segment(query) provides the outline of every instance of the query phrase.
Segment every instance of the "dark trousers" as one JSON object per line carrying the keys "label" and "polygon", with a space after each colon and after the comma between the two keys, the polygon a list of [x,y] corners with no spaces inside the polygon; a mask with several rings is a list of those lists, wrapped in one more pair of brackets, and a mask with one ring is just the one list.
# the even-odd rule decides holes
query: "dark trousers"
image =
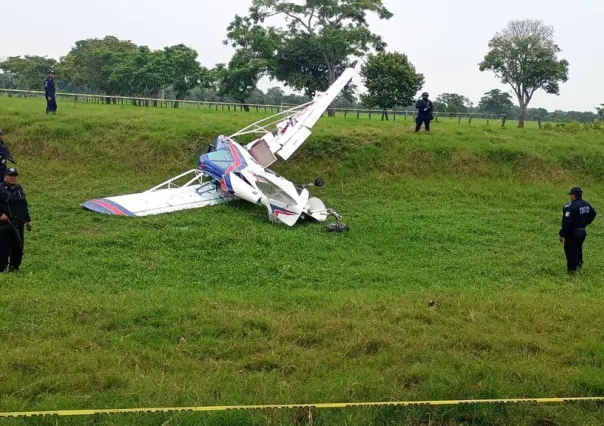
{"label": "dark trousers", "polygon": [[583,254],[582,250],[583,244],[586,238],[586,233],[583,231],[578,231],[573,235],[565,237],[564,248],[565,253],[567,262],[567,268],[569,272],[577,271],[577,269],[582,267],[583,263]]}
{"label": "dark trousers", "polygon": [[422,124],[424,124],[425,128],[426,131],[430,131],[430,121],[431,121],[429,117],[418,116],[416,119],[416,125],[415,132],[419,132],[421,128]]}
{"label": "dark trousers", "polygon": [[58,107],[57,105],[55,96],[51,96],[49,101],[48,96],[47,99],[47,105],[46,112],[47,114],[50,112],[54,114],[55,113],[56,113]]}
{"label": "dark trousers", "polygon": [[23,256],[24,224],[17,224],[14,229],[11,224],[4,224],[0,226],[0,273],[5,271],[8,265],[10,270],[18,270],[21,264]]}

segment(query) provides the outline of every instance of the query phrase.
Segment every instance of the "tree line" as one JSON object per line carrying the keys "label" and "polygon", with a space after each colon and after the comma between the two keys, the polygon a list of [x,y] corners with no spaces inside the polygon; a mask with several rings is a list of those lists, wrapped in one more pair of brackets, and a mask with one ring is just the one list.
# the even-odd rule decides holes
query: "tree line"
{"label": "tree line", "polygon": [[[38,56],[10,57],[0,62],[0,87],[40,91],[41,81],[49,69],[55,69],[59,91],[104,94],[109,96],[154,97],[183,100],[239,102],[248,110],[247,104],[298,104],[308,101],[318,91],[325,91],[345,69],[362,59],[361,74],[367,92],[358,96],[356,86],[350,85],[337,99],[334,106],[344,108],[378,108],[384,111],[383,118],[387,118],[387,109],[414,109],[415,99],[426,83],[424,75],[417,70],[404,53],[387,50],[387,44],[371,30],[367,21],[367,14],[374,14],[381,20],[389,20],[394,16],[383,4],[382,0],[307,0],[300,2],[281,0],[250,0],[251,4],[245,15],[236,15],[226,29],[225,45],[230,45],[235,51],[229,62],[217,64],[212,68],[203,67],[197,59],[199,54],[192,48],[181,44],[155,50],[110,36],[100,39],[79,40],[67,54],[57,60]],[[509,85],[514,96],[496,89],[487,93],[476,106],[462,94],[444,93],[435,98],[435,107],[438,112],[506,114],[509,119],[517,118],[522,128],[525,119],[569,119],[592,120],[603,112],[604,105],[594,112],[549,112],[528,107],[537,90],[559,95],[559,84],[568,80],[569,61],[557,58],[560,50],[553,40],[553,28],[535,20],[512,21],[489,41],[486,55],[477,68],[480,72],[490,71],[503,83]],[[256,86],[264,76],[300,94],[287,95],[278,86],[263,92]],[[281,18],[282,25],[272,25],[275,17]]]}

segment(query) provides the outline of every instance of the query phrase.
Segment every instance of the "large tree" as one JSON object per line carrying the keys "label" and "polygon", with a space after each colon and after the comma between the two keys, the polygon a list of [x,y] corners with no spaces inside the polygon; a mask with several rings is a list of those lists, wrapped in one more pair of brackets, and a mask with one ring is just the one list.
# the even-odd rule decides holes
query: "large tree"
{"label": "large tree", "polygon": [[161,51],[152,51],[146,46],[140,46],[137,51],[121,54],[118,61],[111,67],[110,82],[112,86],[118,95],[129,96],[157,97],[161,90],[166,89],[171,83],[171,70],[163,52]]}
{"label": "large tree", "polygon": [[249,107],[246,103],[251,96],[255,93],[257,84],[263,72],[266,68],[266,62],[261,59],[253,59],[238,51],[231,59],[227,67],[223,64],[218,64],[213,72],[218,86],[218,96],[227,97],[235,100],[243,104],[244,109],[249,112]]}
{"label": "large tree", "polygon": [[107,36],[102,39],[89,39],[77,41],[75,45],[65,57],[61,58],[60,72],[76,85],[84,87],[91,91],[99,91],[109,95],[118,95],[123,88],[120,82],[110,78],[115,66],[123,62],[127,54],[135,54],[138,50],[138,46],[129,41],[122,41],[113,36]]}
{"label": "large tree", "polygon": [[16,89],[16,75],[11,72],[5,72],[7,71],[0,73],[0,88],[7,89]]}
{"label": "large tree", "polygon": [[597,112],[601,119],[604,119],[604,104],[603,102],[600,106],[595,108]]}
{"label": "large tree", "polygon": [[509,113],[513,106],[512,98],[509,93],[503,92],[499,89],[494,89],[485,93],[481,99],[478,105],[479,110],[490,113],[500,115],[505,113],[509,115]]}
{"label": "large tree", "polygon": [[43,82],[49,70],[54,69],[58,62],[54,59],[38,56],[26,55],[23,57],[10,57],[0,63],[0,68],[8,74],[5,75],[11,78],[6,80],[15,88],[25,90],[41,90],[43,87]]}
{"label": "large tree", "polygon": [[399,106],[412,104],[414,97],[424,84],[425,80],[423,74],[416,72],[415,68],[409,61],[407,55],[397,52],[380,52],[375,55],[369,55],[367,62],[361,68],[361,75],[368,93],[361,95],[361,102],[369,108],[379,107],[383,110],[382,119],[388,120],[387,110]]}
{"label": "large tree", "polygon": [[472,106],[472,102],[465,96],[455,93],[444,93],[437,96],[434,102],[436,111],[455,113],[465,113],[469,111]]}
{"label": "large tree", "polygon": [[553,27],[545,25],[543,22],[535,20],[521,20],[510,22],[506,28],[496,34],[489,42],[489,51],[479,66],[480,71],[490,70],[505,84],[509,84],[512,88],[517,97],[520,109],[519,127],[523,129],[526,110],[535,92],[541,89],[550,94],[559,94],[559,83],[568,81],[569,62],[564,59],[558,59],[558,54],[561,50],[553,41]]}
{"label": "large tree", "polygon": [[[383,6],[382,0],[304,0],[300,2],[294,2],[283,0],[253,0],[248,15],[244,17],[237,16],[229,26],[226,43],[231,43],[234,48],[246,50],[249,56],[270,61],[272,66],[267,69],[270,76],[311,97],[317,90],[324,91],[337,79],[345,67],[350,66],[355,57],[362,57],[372,49],[383,50],[385,45],[381,38],[370,31],[366,18],[368,13],[375,13],[381,19],[390,19],[393,14]],[[274,17],[280,18],[285,22],[284,26],[266,25],[266,21]]]}
{"label": "large tree", "polygon": [[176,95],[176,100],[184,99],[185,95],[192,89],[201,84],[205,73],[207,73],[206,69],[201,67],[197,59],[198,53],[193,49],[181,44],[169,47],[166,47],[164,50],[166,65],[169,71],[169,80]]}

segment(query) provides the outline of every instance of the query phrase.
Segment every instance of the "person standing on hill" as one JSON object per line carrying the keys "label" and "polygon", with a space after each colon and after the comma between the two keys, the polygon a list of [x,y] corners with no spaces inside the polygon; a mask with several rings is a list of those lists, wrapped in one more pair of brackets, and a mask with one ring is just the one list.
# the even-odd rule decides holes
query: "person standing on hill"
{"label": "person standing on hill", "polygon": [[583,254],[582,247],[587,235],[586,232],[586,227],[591,224],[597,215],[596,210],[587,201],[583,200],[583,190],[579,187],[574,187],[568,192],[571,202],[565,205],[563,209],[562,226],[559,232],[559,236],[560,242],[564,244],[564,249],[567,262],[567,269],[569,274],[575,273],[582,268],[583,262]]}
{"label": "person standing on hill", "polygon": [[4,178],[6,169],[7,162],[10,161],[15,164],[11,154],[8,148],[4,142],[4,137],[5,133],[0,129],[0,182],[2,182]]}
{"label": "person standing on hill", "polygon": [[55,75],[54,71],[50,70],[44,84],[45,95],[47,103],[46,113],[48,114],[50,112],[56,115],[57,107],[56,98],[55,94],[56,90],[55,83],[54,79]]}
{"label": "person standing on hill", "polygon": [[416,109],[418,110],[418,114],[416,118],[416,125],[415,132],[419,132],[422,124],[424,124],[425,130],[429,132],[430,130],[430,123],[433,117],[433,113],[434,109],[433,103],[429,99],[429,95],[426,91],[422,95],[421,99],[418,100],[416,104]]}
{"label": "person standing on hill", "polygon": [[23,188],[18,182],[18,171],[14,168],[9,168],[6,172],[4,182],[0,184],[0,273],[5,272],[7,267],[9,272],[18,272],[23,258],[24,240],[24,228],[26,227],[28,231],[32,231],[32,224],[27,200]]}

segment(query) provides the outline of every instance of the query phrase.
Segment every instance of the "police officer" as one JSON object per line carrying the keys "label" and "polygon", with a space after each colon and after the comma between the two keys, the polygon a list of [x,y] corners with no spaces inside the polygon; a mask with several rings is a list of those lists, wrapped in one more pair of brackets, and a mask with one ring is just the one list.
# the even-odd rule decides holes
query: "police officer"
{"label": "police officer", "polygon": [[50,112],[55,114],[57,110],[57,106],[55,94],[56,90],[55,83],[54,79],[55,75],[54,71],[50,70],[44,83],[44,87],[47,104],[46,113],[48,114]]}
{"label": "police officer", "polygon": [[429,95],[426,91],[422,95],[421,99],[418,100],[416,104],[416,109],[418,110],[418,114],[416,118],[416,125],[415,132],[419,132],[422,124],[424,124],[426,131],[430,132],[430,123],[433,117],[433,113],[434,107],[432,103],[429,99]]}
{"label": "police officer", "polygon": [[0,129],[0,182],[3,182],[4,177],[7,163],[7,161],[11,161],[14,165],[15,163],[8,148],[4,142],[4,137],[5,133]]}
{"label": "police officer", "polygon": [[567,267],[569,275],[575,272],[582,268],[583,260],[582,246],[586,238],[586,227],[593,222],[596,216],[596,211],[587,201],[583,200],[583,190],[579,187],[574,187],[568,192],[571,202],[565,205],[563,209],[562,224],[559,234],[559,239],[564,245],[564,249],[567,261]]}
{"label": "police officer", "polygon": [[22,261],[24,245],[24,226],[29,231],[33,230],[30,216],[28,203],[23,188],[18,182],[18,171],[14,168],[8,168],[3,183],[0,184],[0,273],[5,272],[7,267],[9,272],[18,272]]}

